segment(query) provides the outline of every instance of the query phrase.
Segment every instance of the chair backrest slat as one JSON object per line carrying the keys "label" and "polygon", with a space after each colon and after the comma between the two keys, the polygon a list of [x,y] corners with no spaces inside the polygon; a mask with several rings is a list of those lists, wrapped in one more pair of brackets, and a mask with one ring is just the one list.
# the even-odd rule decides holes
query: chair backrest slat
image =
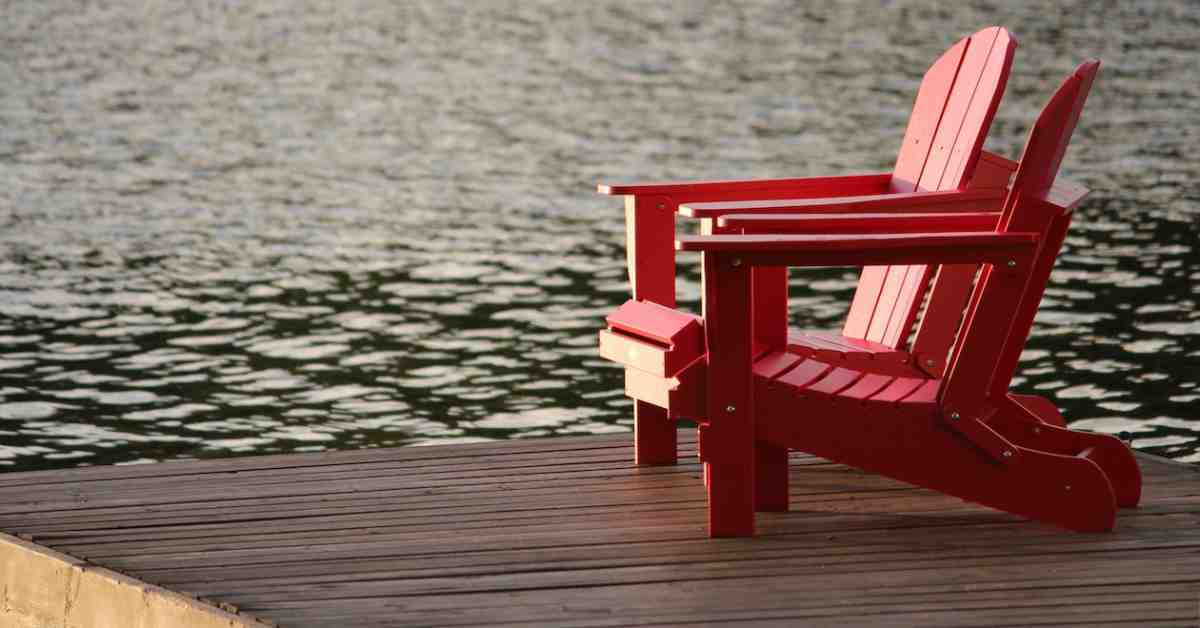
{"label": "chair backrest slat", "polygon": [[[896,306],[887,326],[878,342],[889,346],[896,347],[903,343],[906,339],[916,314],[916,307],[905,308]],[[918,305],[923,287],[928,283],[931,267],[924,265],[908,266],[908,272],[903,286],[897,298],[897,304],[910,303]]]}
{"label": "chair backrest slat", "polygon": [[879,303],[876,314],[873,318],[866,337],[873,340],[882,337],[886,331],[894,311],[894,307],[885,307],[893,304],[897,301],[904,287],[908,273],[915,267],[895,265],[887,268],[887,274],[879,296]]}
{"label": "chair backrest slat", "polygon": [[[1016,42],[1004,28],[990,27],[958,42],[934,63],[923,78],[893,173],[890,189],[897,192],[950,190],[964,187],[974,170],[988,129],[1005,87]],[[923,266],[893,268],[877,266],[864,268],[843,329],[844,336],[870,340],[898,348],[906,342],[932,270]]]}
{"label": "chair backrest slat", "polygon": [[986,393],[999,394],[1007,390],[1030,330],[1069,222],[1068,208],[1056,205],[1048,196],[1098,69],[1100,62],[1093,60],[1084,63],[1064,81],[1043,109],[1032,129],[1014,178],[997,231],[1002,232],[1038,232],[1041,237],[1025,282],[1015,302],[1008,282],[993,281],[996,270],[987,266],[981,273],[955,344],[944,394],[951,404],[968,399],[982,399]]}
{"label": "chair backrest slat", "polygon": [[961,40],[945,52],[926,72],[921,82],[892,175],[891,190],[897,192],[911,192],[917,189],[936,134],[964,57],[971,41],[978,34]]}

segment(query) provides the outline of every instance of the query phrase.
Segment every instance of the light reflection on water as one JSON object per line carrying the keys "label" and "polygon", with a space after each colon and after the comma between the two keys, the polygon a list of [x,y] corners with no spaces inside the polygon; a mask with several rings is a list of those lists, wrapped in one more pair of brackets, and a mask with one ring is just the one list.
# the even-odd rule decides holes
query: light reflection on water
{"label": "light reflection on water", "polygon": [[[1200,322],[1194,304],[1200,80],[1196,67],[1200,6],[1190,3],[1064,9],[1052,22],[1039,7],[958,6],[951,12],[906,2],[804,12],[785,2],[718,3],[392,2],[306,3],[276,1],[235,8],[213,3],[118,3],[59,11],[53,2],[9,6],[0,55],[0,420],[0,466],[25,468],[628,430],[630,405],[621,392],[621,372],[595,356],[595,329],[627,293],[620,204],[589,193],[596,180],[791,176],[887,170],[921,72],[952,40],[993,22],[1009,26],[1021,41],[1011,79],[988,148],[1015,157],[1041,103],[1060,78],[1087,55],[1105,62],[1065,168],[1096,191],[1078,213],[1021,365],[1017,388],[1050,396],[1077,427],[1127,435],[1139,449],[1200,462],[1196,414]],[[798,273],[792,301],[798,325],[829,328],[838,324],[855,281],[851,271]],[[694,308],[700,292],[694,257],[683,257],[682,301]]]}

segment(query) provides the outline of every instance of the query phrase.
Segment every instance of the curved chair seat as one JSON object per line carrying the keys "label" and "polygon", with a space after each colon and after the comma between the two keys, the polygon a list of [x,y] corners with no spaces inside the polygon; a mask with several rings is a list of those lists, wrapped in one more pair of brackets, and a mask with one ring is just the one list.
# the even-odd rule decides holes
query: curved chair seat
{"label": "curved chair seat", "polygon": [[789,350],[772,352],[756,362],[754,369],[757,391],[767,396],[784,395],[809,399],[824,397],[846,401],[883,403],[920,402],[935,403],[942,380],[928,375],[906,364],[881,360],[875,361],[869,353],[848,353],[828,360],[829,354],[819,357],[807,353],[807,347],[795,353],[789,345]]}
{"label": "curved chair seat", "polygon": [[787,351],[792,354],[825,362],[831,365],[865,369],[875,373],[884,373],[900,376],[921,377],[926,375],[917,369],[909,352],[870,340],[848,337],[836,332],[824,331],[791,330],[787,338]]}
{"label": "curved chair seat", "polygon": [[[812,398],[823,396],[847,401],[889,403],[935,403],[944,378],[926,373],[913,364],[910,354],[868,341],[846,338],[833,332],[793,331],[789,333],[787,350],[765,353],[756,362],[754,368],[757,390],[764,394],[776,394],[782,391],[793,396]],[[1008,393],[1009,400],[1023,411],[1049,426],[1066,427],[1066,421],[1053,402],[1043,396]],[[844,345],[836,349],[828,346],[835,343]]]}

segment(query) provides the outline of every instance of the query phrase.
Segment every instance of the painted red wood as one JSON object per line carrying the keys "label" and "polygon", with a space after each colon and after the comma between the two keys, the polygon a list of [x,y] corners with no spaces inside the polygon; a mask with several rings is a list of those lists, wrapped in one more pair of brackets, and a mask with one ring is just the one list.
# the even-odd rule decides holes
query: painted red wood
{"label": "painted red wood", "polygon": [[1067,430],[1065,426],[1046,423],[1045,414],[1031,412],[1028,408],[1049,402],[1043,398],[1010,394],[1006,402],[1001,402],[1002,411],[1011,419],[1005,422],[997,421],[995,426],[1013,443],[1059,454],[1084,456],[1099,466],[1108,478],[1112,486],[1117,504],[1122,507],[1135,507],[1139,502],[1142,490],[1141,476],[1127,446],[1117,439],[1105,435]]}
{"label": "painted red wood", "polygon": [[814,360],[805,360],[790,370],[779,375],[774,379],[785,383],[798,390],[806,387],[819,379],[833,368],[830,364]]}
{"label": "painted red wood", "polygon": [[967,189],[1007,188],[1018,163],[985,150],[982,150],[975,171],[968,184]]}
{"label": "painted red wood", "polygon": [[910,358],[907,353],[888,349],[884,352],[878,352],[868,348],[858,348],[847,346],[836,346],[821,337],[794,334],[789,334],[787,346],[788,353],[805,358],[813,359],[822,363],[895,376],[909,376],[922,375],[909,364]]}
{"label": "painted red wood", "polygon": [[864,400],[869,399],[880,392],[889,385],[895,378],[891,376],[874,373],[867,373],[852,386],[841,392],[842,396],[849,399]]}
{"label": "painted red wood", "polygon": [[877,473],[1015,514],[1075,530],[1093,532],[1111,530],[1115,522],[1116,505],[1113,489],[1104,471],[1092,460],[1013,445],[1021,450],[1018,464],[996,465],[958,435],[943,427],[935,403],[903,403],[855,402],[849,407],[839,407],[837,402],[824,402],[829,420],[812,420],[807,408],[786,404],[792,398],[778,389],[759,401],[767,408],[760,417],[759,432],[761,438],[872,472]]}
{"label": "painted red wood", "polygon": [[634,458],[636,464],[655,465],[675,464],[677,460],[677,427],[675,421],[670,420],[666,410],[646,402],[635,400],[634,417],[635,435]]}
{"label": "painted red wood", "polygon": [[[896,304],[887,325],[882,331],[877,340],[884,345],[895,347],[906,347],[908,336],[911,332],[912,327],[924,288],[929,284],[929,278],[933,271],[931,266],[925,265],[909,266],[908,274],[896,299]],[[974,227],[991,222],[989,218],[981,223],[977,223]],[[953,230],[947,227],[947,231]]]}
{"label": "painted red wood", "polygon": [[[1053,144],[1039,149],[1028,163],[1023,157],[1013,182],[1014,194],[1021,190],[1033,197],[1043,199],[1038,203],[1028,203],[1053,216],[1043,235],[1042,254],[1038,256],[1028,281],[1028,285],[1012,323],[1012,330],[1000,355],[992,382],[992,394],[1001,394],[1007,391],[1051,273],[1057,253],[1064,241],[1071,217],[1070,208],[1056,205],[1049,200],[1055,191],[1054,184],[1062,160],[1099,68],[1099,61],[1094,60],[1082,64],[1060,89],[1060,93],[1074,82],[1076,92],[1073,98],[1063,95],[1063,102],[1070,102],[1070,108],[1058,130],[1044,129],[1043,135],[1053,139]],[[1002,221],[1004,230],[1024,229],[1026,224],[1036,224],[1031,218],[1028,223],[1018,210],[1022,205],[1018,200]],[[1071,209],[1087,194],[1073,189],[1063,201],[1069,202]],[[1026,149],[1027,154],[1034,142],[1033,135],[1037,130],[1036,125]],[[1025,211],[1038,211],[1033,206]],[[1055,103],[1052,98],[1048,111]]]}
{"label": "painted red wood", "polygon": [[[921,190],[957,189],[963,187],[967,176],[973,169],[1005,84],[1015,43],[1004,29],[992,28],[973,35],[960,65],[924,162],[916,189]],[[928,267],[919,266],[904,270],[904,282],[899,291],[885,284],[888,292],[880,295],[867,330],[867,338],[898,347],[905,344],[931,272]],[[877,274],[876,269],[866,268],[863,275]],[[901,274],[894,269],[888,276],[893,278]]]}
{"label": "painted red wood", "polygon": [[903,397],[900,403],[911,404],[931,404],[936,400],[940,389],[940,381],[930,379],[925,381],[915,390]]}
{"label": "painted red wood", "polygon": [[[976,33],[966,40],[967,44],[951,83],[945,87],[939,78],[933,84],[937,90],[946,89],[945,101],[938,109],[936,124],[919,126],[913,134],[906,134],[906,145],[901,151],[892,188],[900,191],[953,190],[964,188],[977,163],[984,139],[1006,84],[1016,42],[1005,29],[994,27]],[[863,269],[859,290],[876,289],[880,274],[886,278],[869,316],[864,338],[887,343],[899,348],[907,339],[930,277],[930,269],[922,267],[891,271],[869,267]],[[849,336],[863,332],[861,320],[869,315],[854,311],[854,304],[868,302],[856,294],[847,323],[842,333]],[[919,96],[914,110],[914,120],[926,105]],[[901,276],[903,283],[898,289],[894,281]],[[910,150],[921,145],[924,150]],[[925,116],[933,120],[933,113]]]}
{"label": "painted red wood", "polygon": [[926,72],[921,82],[897,158],[890,187],[894,192],[910,192],[915,191],[940,122],[961,64],[972,38],[968,37],[959,41],[944,53]]}
{"label": "painted red wood", "polygon": [[788,448],[764,440],[755,442],[755,468],[754,507],[757,512],[786,512],[789,507],[789,466]]}
{"label": "painted red wood", "polygon": [[842,334],[850,338],[866,338],[872,317],[879,300],[879,296],[886,279],[887,267],[865,268],[860,276],[857,288],[851,302],[842,330]]}
{"label": "painted red wood", "polygon": [[786,344],[788,331],[788,278],[787,269],[783,267],[755,268],[752,275],[753,323],[754,338],[756,345],[774,348],[782,347]]}
{"label": "painted red wood", "polygon": [[599,352],[602,357],[624,365],[648,372],[659,377],[672,377],[699,356],[702,352],[683,354],[672,351],[671,347],[647,341],[613,330],[601,330],[600,335]]}
{"label": "painted red wood", "polygon": [[[653,302],[668,307],[675,306],[674,276],[675,272],[674,253],[665,246],[663,240],[671,238],[674,232],[674,215],[668,207],[670,200],[664,197],[644,196],[627,196],[626,201],[627,260],[634,300]],[[648,403],[634,400],[635,460],[638,464],[674,464],[677,458],[676,425],[669,419],[665,410]]]}
{"label": "painted red wood", "polygon": [[862,377],[863,373],[860,371],[839,367],[824,375],[821,379],[813,383],[806,388],[805,392],[830,395],[835,394],[850,387]]}
{"label": "painted red wood", "polygon": [[[665,217],[675,212],[701,219],[701,236],[680,236],[674,248],[704,253],[704,354],[695,350],[695,319],[663,313],[644,303],[614,317],[602,352],[635,365],[626,388],[639,400],[639,449],[643,423],[657,431],[669,421],[642,422],[645,399],[670,409],[661,417],[700,412],[700,443],[710,504],[709,525],[713,536],[752,535],[755,510],[787,509],[787,448],[796,448],[1031,518],[1078,530],[1111,530],[1116,508],[1138,503],[1142,480],[1128,448],[1112,437],[1067,431],[1056,408],[1045,398],[1010,395],[1007,390],[1075,206],[1087,191],[1055,178],[1098,66],[1092,61],[1081,66],[1056,93],[1039,117],[1019,163],[982,151],[982,143],[1007,79],[1015,43],[1005,30],[992,27],[959,43],[932,67],[922,84],[892,176],[608,186],[601,191],[633,197],[628,204],[630,267],[636,301],[673,305],[673,256],[661,239],[674,231]],[[786,327],[787,266],[865,266],[842,334],[789,334]],[[666,361],[686,344],[696,356],[692,365],[670,378]],[[910,352],[903,350],[927,291],[928,303]],[[649,268],[664,259],[668,273]],[[686,327],[694,340],[679,340]]]}
{"label": "painted red wood", "polygon": [[776,351],[756,361],[753,368],[756,376],[763,378],[773,379],[784,372],[797,366],[803,359],[799,357],[782,351]]}
{"label": "painted red wood", "polygon": [[[979,82],[971,96],[970,102],[963,116],[960,135],[945,166],[937,189],[968,186],[968,182],[974,178],[984,154],[982,147],[987,132],[976,135],[974,145],[962,140],[965,135],[978,128],[988,129],[999,105],[999,99],[992,95],[998,90],[1002,92],[1007,82],[1013,53],[1016,45],[1010,34],[1001,30],[992,44],[990,55],[979,74]],[[1000,165],[998,159],[989,158],[990,165]]]}
{"label": "painted red wood", "polygon": [[[794,448],[1027,517],[1079,531],[1107,531],[1114,525],[1116,509],[1139,503],[1142,479],[1128,447],[1111,436],[1073,432],[1062,427],[1057,408],[1041,397],[1010,395],[1006,390],[1066,230],[1071,208],[1085,192],[1073,186],[1054,186],[1054,176],[1096,70],[1095,64],[1084,64],[1056,93],[1034,127],[1001,215],[991,231],[812,234],[723,234],[679,237],[676,248],[703,252],[707,357],[706,479],[710,497],[710,531],[715,535],[749,535],[753,529],[753,511],[786,508],[786,478],[783,451]],[[933,293],[914,348],[930,352],[910,355],[881,342],[811,332],[786,335],[786,351],[768,351],[756,365],[754,278],[764,267],[874,265],[889,269],[877,292],[889,304],[909,298],[909,274],[915,269],[940,264],[939,284],[954,287]],[[877,306],[865,333],[899,342],[901,323],[880,319]],[[953,348],[944,380],[940,365],[914,367],[897,361],[943,356],[952,338]],[[972,290],[970,280],[979,264],[985,269]],[[742,219],[730,218],[724,226],[736,229]]]}
{"label": "painted red wood", "polygon": [[[660,195],[697,201],[705,199],[724,200],[737,193],[750,193],[756,199],[783,198],[826,197],[859,194],[876,194],[884,192],[892,178],[892,174],[881,173],[877,174],[824,177],[744,180],[673,182],[617,184],[599,184],[598,193],[612,195]],[[663,208],[670,211],[674,208]]]}
{"label": "painted red wood", "polygon": [[674,254],[664,242],[674,237],[674,217],[672,211],[662,209],[670,200],[664,197],[637,197],[631,196],[626,198],[626,217],[627,261],[634,300],[654,302],[667,307],[675,307],[674,277],[675,273]]}
{"label": "painted red wood", "polygon": [[926,267],[922,266],[890,266],[887,271],[884,282],[879,295],[877,304],[865,337],[866,340],[882,343],[884,336],[892,317],[896,316],[897,305],[902,291],[905,289],[910,272],[923,273]]}
{"label": "painted red wood", "polygon": [[1042,422],[1053,426],[1065,428],[1066,422],[1058,408],[1047,398],[1034,395],[1014,394],[1010,393],[1008,396],[1010,400],[1030,415]]}
{"label": "painted red wood", "polygon": [[640,369],[629,367],[625,369],[625,394],[638,401],[648,403],[665,410],[669,418],[692,418],[704,415],[707,396],[706,359],[700,357],[671,377],[662,377]]}
{"label": "painted red wood", "polygon": [[[769,199],[803,199],[873,195],[916,189],[895,185],[908,175],[901,169],[890,174],[795,179],[603,184],[597,188],[603,194],[626,195],[627,254],[634,299],[674,307],[674,259],[669,248],[674,221],[670,215],[681,204],[714,201],[722,202]],[[925,133],[930,139],[940,120],[936,111],[945,106],[951,89],[956,83],[957,69],[967,55],[972,41],[987,37],[1008,36],[1003,29],[991,28],[961,41],[937,62],[922,85],[910,130],[913,134],[902,143],[898,166],[919,160],[904,155],[928,153],[928,141],[918,147],[917,133]],[[670,462],[675,458],[674,427],[657,407],[638,401],[635,408],[636,457],[639,462],[655,463]],[[786,338],[786,331],[779,323],[785,316],[779,314],[779,304],[786,301],[786,286],[777,271],[763,271],[751,296],[762,304],[755,309],[756,336],[761,344],[769,345]],[[996,100],[1004,89],[1002,81],[994,87]],[[884,331],[889,338],[898,335],[896,331]]]}
{"label": "painted red wood", "polygon": [[896,379],[890,384],[871,397],[871,400],[884,403],[891,403],[898,402],[914,392],[925,383],[925,379],[915,378],[905,378],[901,377]]}
{"label": "painted red wood", "polygon": [[828,336],[818,332],[812,333],[791,333],[788,337],[789,346],[799,344],[807,348],[825,352],[836,358],[841,357],[848,353],[873,352],[871,348],[861,348],[844,341],[837,337]]}
{"label": "painted red wood", "polygon": [[966,185],[969,161],[977,162],[987,129],[999,103],[998,93],[1006,83],[1010,64],[1005,62],[1015,51],[1015,43],[1004,29],[993,27],[982,31],[972,36],[933,139],[917,186],[919,190],[957,189]]}
{"label": "painted red wood", "polygon": [[611,329],[655,343],[661,344],[680,354],[686,354],[685,359],[689,362],[704,352],[704,342],[702,328],[702,320],[696,316],[654,303],[630,300],[606,317],[606,322]]}
{"label": "painted red wood", "polygon": [[829,265],[853,265],[856,254],[899,250],[912,252],[906,256],[898,253],[897,257],[937,260],[943,255],[959,258],[969,258],[975,255],[971,252],[962,253],[961,248],[978,247],[977,255],[993,260],[997,253],[1029,251],[1037,242],[1038,232],[950,232],[943,233],[864,234],[744,235],[680,236],[676,241],[677,251],[731,251],[753,255],[758,253],[781,252],[789,253],[798,261],[788,263],[800,266],[822,264],[802,261],[807,255],[815,258],[843,260]]}
{"label": "painted red wood", "polygon": [[[1011,377],[1011,373],[997,375],[998,367],[1014,368],[1029,331],[1065,227],[1061,218],[1065,211],[1044,200],[1051,187],[1100,63],[1089,61],[1081,65],[1058,89],[1044,108],[1030,133],[998,231],[1037,231],[1042,245],[1030,262],[1033,268],[1002,270],[987,267],[982,271],[974,302],[967,313],[960,339],[956,345],[942,401],[944,407],[970,415],[981,414],[994,377]],[[965,348],[992,356],[994,360],[962,359]],[[1024,278],[1013,277],[1013,270],[1020,270]]]}
{"label": "painted red wood", "polygon": [[1056,206],[1047,203],[1046,209],[1054,215],[1042,239],[1042,254],[1038,255],[1031,270],[1027,285],[1012,324],[1012,331],[996,363],[991,388],[994,395],[1002,395],[1007,391],[1017,367],[1028,334],[1032,327],[1037,310],[1050,277],[1057,254],[1064,241],[1071,217],[1070,212],[1063,212]]}
{"label": "painted red wood", "polygon": [[734,262],[734,258],[720,253],[705,253],[702,258],[706,277],[704,295],[705,326],[708,349],[708,407],[705,443],[705,461],[709,507],[709,532],[712,537],[749,536],[754,534],[755,490],[755,427],[751,378],[752,354],[751,316],[747,305],[751,300],[751,275],[749,266]]}
{"label": "painted red wood", "polygon": [[919,232],[994,231],[1001,212],[933,213],[890,214],[884,213],[846,214],[734,214],[724,216],[717,221],[722,226],[744,234],[781,233],[894,233]]}
{"label": "painted red wood", "polygon": [[925,312],[912,345],[912,352],[916,364],[931,375],[940,376],[944,371],[948,354],[956,336],[968,299],[971,295],[978,266],[974,264],[958,265],[941,265],[934,280]]}
{"label": "painted red wood", "polygon": [[851,214],[876,212],[903,213],[963,211],[1001,211],[1005,190],[996,188],[983,189],[934,191],[847,196],[834,199],[823,198],[815,199],[790,199],[681,203],[678,209],[681,215],[696,218],[718,218],[727,214],[744,213],[764,214],[803,213],[834,213]]}

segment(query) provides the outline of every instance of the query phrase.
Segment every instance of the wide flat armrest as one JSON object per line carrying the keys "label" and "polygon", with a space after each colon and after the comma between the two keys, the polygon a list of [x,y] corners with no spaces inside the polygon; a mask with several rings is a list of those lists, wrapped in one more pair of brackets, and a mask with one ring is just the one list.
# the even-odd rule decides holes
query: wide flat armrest
{"label": "wide flat armrest", "polygon": [[713,201],[755,198],[786,198],[790,193],[800,197],[811,197],[816,193],[822,196],[844,196],[852,194],[871,194],[885,192],[891,180],[891,173],[827,177],[744,180],[608,184],[602,183],[598,185],[598,193],[612,195],[665,195],[691,201]]}
{"label": "wide flat armrest", "polygon": [[739,262],[754,266],[858,266],[891,264],[1002,263],[1009,268],[1028,264],[1037,243],[1038,233],[955,232],[949,233],[798,235],[734,235],[684,236],[676,240],[676,250],[736,254]]}
{"label": "wide flat armrest", "polygon": [[744,234],[806,234],[823,233],[854,234],[877,233],[923,233],[982,231],[995,231],[1001,212],[952,212],[948,213],[876,213],[854,214],[824,213],[802,214],[733,214],[722,216],[718,221],[719,227]]}
{"label": "wide flat armrest", "polygon": [[680,206],[680,214],[696,218],[713,218],[732,213],[806,213],[811,212],[834,213],[931,212],[967,211],[1000,211],[1006,192],[1002,187],[985,189],[879,194],[838,198],[758,200],[729,202],[689,202]]}

